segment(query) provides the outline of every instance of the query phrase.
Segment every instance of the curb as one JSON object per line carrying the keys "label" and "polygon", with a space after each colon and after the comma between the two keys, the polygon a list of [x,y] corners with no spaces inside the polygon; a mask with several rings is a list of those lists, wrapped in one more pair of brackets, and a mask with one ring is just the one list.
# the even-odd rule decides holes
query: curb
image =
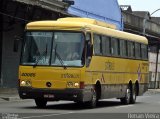
{"label": "curb", "polygon": [[0,97],[1,100],[0,101],[2,100],[5,101],[13,101],[22,100],[18,97]]}
{"label": "curb", "polygon": [[17,94],[18,93],[18,89],[16,88],[1,88],[0,86],[0,95],[1,93],[4,94]]}
{"label": "curb", "polygon": [[160,89],[148,89],[148,91],[144,93],[147,94],[151,95],[154,94],[159,94],[160,93]]}

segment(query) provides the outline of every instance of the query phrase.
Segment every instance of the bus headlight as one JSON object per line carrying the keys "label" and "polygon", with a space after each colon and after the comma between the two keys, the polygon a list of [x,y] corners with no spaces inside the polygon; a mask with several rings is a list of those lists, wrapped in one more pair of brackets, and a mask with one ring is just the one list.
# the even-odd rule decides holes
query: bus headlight
{"label": "bus headlight", "polygon": [[77,82],[67,82],[67,87],[70,88],[75,88],[79,87],[79,83]]}
{"label": "bus headlight", "polygon": [[26,82],[25,81],[21,81],[21,85],[24,86],[26,85]]}
{"label": "bus headlight", "polygon": [[27,80],[28,81],[21,81],[21,84],[20,82],[21,86],[31,86],[31,81]]}
{"label": "bus headlight", "polygon": [[75,82],[77,83],[74,83],[74,85],[75,87],[79,87],[79,83]]}

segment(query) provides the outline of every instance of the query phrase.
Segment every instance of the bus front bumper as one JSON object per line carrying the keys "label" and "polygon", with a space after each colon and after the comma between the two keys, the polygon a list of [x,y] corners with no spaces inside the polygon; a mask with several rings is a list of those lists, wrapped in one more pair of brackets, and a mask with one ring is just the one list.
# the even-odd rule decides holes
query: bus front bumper
{"label": "bus front bumper", "polygon": [[71,101],[81,101],[85,102],[86,101],[90,101],[92,97],[92,94],[90,90],[78,89],[69,89],[57,90],[53,89],[55,90],[47,89],[39,89],[27,87],[20,87],[19,90],[19,94],[20,98],[25,99],[35,99],[39,98],[44,99],[50,101],[66,100]]}

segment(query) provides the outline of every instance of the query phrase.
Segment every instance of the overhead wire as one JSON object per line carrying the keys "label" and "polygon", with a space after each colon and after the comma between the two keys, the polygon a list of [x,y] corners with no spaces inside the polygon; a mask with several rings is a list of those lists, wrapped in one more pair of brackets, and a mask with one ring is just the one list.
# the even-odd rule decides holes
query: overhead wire
{"label": "overhead wire", "polygon": [[21,18],[10,15],[2,12],[0,12],[0,14],[5,16],[13,18],[19,20],[23,21],[28,22],[28,20]]}

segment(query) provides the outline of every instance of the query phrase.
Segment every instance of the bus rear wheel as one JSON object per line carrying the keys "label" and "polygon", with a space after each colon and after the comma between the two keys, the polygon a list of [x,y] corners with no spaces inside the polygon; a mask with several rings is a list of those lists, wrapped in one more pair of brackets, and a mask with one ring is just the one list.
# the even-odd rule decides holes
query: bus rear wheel
{"label": "bus rear wheel", "polygon": [[47,101],[43,99],[35,99],[35,103],[38,108],[42,108],[46,107]]}
{"label": "bus rear wheel", "polygon": [[135,85],[131,92],[131,98],[130,103],[133,104],[136,102],[136,95],[137,97],[136,91],[136,87]]}
{"label": "bus rear wheel", "polygon": [[131,97],[131,91],[129,87],[128,87],[125,94],[125,97],[121,98],[120,99],[122,104],[124,104],[128,105],[130,103]]}

